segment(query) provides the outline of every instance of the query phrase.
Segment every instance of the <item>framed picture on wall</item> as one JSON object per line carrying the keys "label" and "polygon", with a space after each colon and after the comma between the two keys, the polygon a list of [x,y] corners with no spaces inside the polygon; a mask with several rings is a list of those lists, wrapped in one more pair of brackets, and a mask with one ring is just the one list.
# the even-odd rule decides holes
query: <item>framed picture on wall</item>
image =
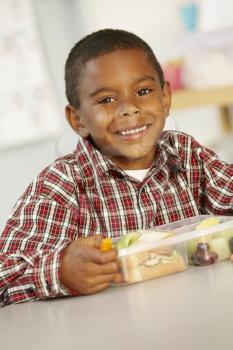
{"label": "framed picture on wall", "polygon": [[48,73],[48,69],[42,47],[39,33],[33,11],[32,5],[30,0],[8,0],[0,2],[0,19],[1,23],[0,42],[0,74],[1,78],[0,91],[0,151],[6,149],[25,144],[37,142],[52,136],[58,135],[61,129],[57,105],[58,103],[57,98],[54,93]]}

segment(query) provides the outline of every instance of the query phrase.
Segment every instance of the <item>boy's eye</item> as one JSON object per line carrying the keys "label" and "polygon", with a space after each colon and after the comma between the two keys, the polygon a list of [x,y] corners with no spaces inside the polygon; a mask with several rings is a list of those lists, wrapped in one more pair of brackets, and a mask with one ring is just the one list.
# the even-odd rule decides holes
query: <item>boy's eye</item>
{"label": "boy's eye", "polygon": [[114,98],[110,96],[106,96],[108,97],[105,97],[98,101],[99,104],[108,104],[113,102],[114,100]]}
{"label": "boy's eye", "polygon": [[138,89],[137,94],[139,96],[143,96],[149,94],[152,90],[148,88],[143,88],[139,90]]}

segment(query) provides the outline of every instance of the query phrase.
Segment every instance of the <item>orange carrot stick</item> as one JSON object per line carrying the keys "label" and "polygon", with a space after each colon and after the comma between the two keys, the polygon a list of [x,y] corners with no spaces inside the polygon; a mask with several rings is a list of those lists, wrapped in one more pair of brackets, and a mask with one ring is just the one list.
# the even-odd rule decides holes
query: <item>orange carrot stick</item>
{"label": "orange carrot stick", "polygon": [[103,238],[101,242],[100,249],[102,251],[108,251],[112,249],[113,247],[112,242],[112,238],[104,238],[104,240]]}

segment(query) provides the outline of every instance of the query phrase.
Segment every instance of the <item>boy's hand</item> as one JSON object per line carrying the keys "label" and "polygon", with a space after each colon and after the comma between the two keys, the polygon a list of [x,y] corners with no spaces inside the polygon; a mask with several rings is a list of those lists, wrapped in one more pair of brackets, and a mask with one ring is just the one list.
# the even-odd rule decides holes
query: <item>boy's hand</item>
{"label": "boy's hand", "polygon": [[82,238],[75,240],[65,249],[61,260],[60,271],[60,282],[66,287],[82,294],[92,294],[100,291],[110,286],[111,283],[117,283],[122,281],[119,265],[116,258],[117,254],[115,250],[111,250],[106,252],[101,252],[99,248],[101,241],[101,236],[93,236],[95,237]]}

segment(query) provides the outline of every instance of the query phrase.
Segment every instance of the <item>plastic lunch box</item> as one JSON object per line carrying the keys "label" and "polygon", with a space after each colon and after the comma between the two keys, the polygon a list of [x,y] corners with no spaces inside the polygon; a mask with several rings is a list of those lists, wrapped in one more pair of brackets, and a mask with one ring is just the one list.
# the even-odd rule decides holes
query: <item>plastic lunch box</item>
{"label": "plastic lunch box", "polygon": [[199,266],[212,264],[227,259],[231,256],[233,249],[233,216],[221,216],[201,215],[159,226],[153,229],[141,230],[137,231],[139,238],[132,244],[126,247],[118,250],[118,257],[126,285],[129,284],[184,271],[187,269],[189,264]]}

